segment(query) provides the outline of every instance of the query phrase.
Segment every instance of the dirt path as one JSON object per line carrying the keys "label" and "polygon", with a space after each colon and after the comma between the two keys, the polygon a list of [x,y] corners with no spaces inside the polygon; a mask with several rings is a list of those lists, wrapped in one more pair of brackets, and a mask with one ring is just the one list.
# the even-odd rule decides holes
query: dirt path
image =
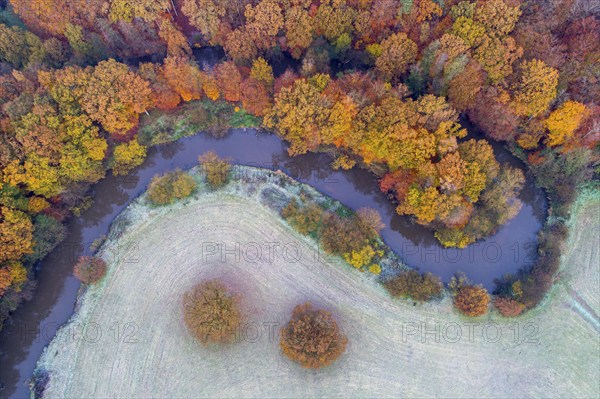
{"label": "dirt path", "polygon": [[[271,210],[258,203],[260,191],[231,189],[226,192],[198,196],[184,204],[150,211],[139,199],[132,204],[112,231],[103,256],[110,261],[110,271],[103,283],[87,291],[73,320],[63,328],[41,358],[38,369],[52,373],[45,397],[58,397],[448,397],[600,397],[600,350],[597,330],[568,305],[574,300],[563,287],[557,286],[544,306],[515,321],[497,318],[466,319],[453,312],[448,298],[439,303],[416,306],[408,302],[391,300],[372,276],[320,257],[314,243],[295,233]],[[249,316],[237,344],[221,350],[205,348],[196,343],[183,327],[180,296],[199,280],[220,276],[238,287],[247,297]],[[346,352],[335,365],[319,371],[304,370],[281,356],[277,342],[278,327],[284,324],[295,304],[308,300],[332,310],[350,341]],[[588,302],[599,296],[593,285],[599,275],[599,251],[581,252],[597,239],[598,227],[590,228],[589,221],[600,214],[600,203],[582,207],[576,220],[567,256],[583,256],[563,270],[564,280]],[[585,279],[577,276],[583,265],[587,273]],[[228,250],[218,250],[217,242]]]}

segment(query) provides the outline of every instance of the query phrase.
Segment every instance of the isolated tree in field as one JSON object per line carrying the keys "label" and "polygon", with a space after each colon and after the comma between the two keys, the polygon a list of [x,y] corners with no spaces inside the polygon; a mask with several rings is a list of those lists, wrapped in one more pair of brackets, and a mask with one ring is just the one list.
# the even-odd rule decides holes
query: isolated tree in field
{"label": "isolated tree in field", "polygon": [[456,308],[464,314],[472,317],[481,316],[487,313],[490,298],[486,289],[480,286],[467,285],[460,288],[454,298],[454,304]]}
{"label": "isolated tree in field", "polygon": [[310,303],[295,306],[290,321],[280,331],[280,346],[284,354],[304,367],[309,368],[318,368],[330,365],[341,356],[346,347],[347,339],[341,332],[331,313],[321,309],[314,309]]}
{"label": "isolated tree in field", "polygon": [[112,59],[99,63],[92,74],[83,97],[82,107],[91,118],[101,123],[106,130],[111,133],[125,133],[138,125],[138,113],[143,112],[152,105],[151,91],[148,83],[135,73],[129,70],[126,65]]}
{"label": "isolated tree in field", "polygon": [[210,344],[222,344],[235,342],[236,334],[242,321],[242,313],[240,307],[240,297],[232,292],[221,282],[217,280],[208,280],[197,285],[184,295],[183,306],[184,320],[189,332],[200,342],[205,345]]}
{"label": "isolated tree in field", "polygon": [[86,284],[92,284],[100,280],[105,275],[106,271],[106,263],[102,259],[94,257],[86,256],[81,256],[78,260],[74,267],[74,275],[82,282]]}
{"label": "isolated tree in field", "polygon": [[207,181],[212,188],[216,188],[221,187],[227,183],[228,178],[231,167],[229,160],[221,158],[213,151],[209,151],[199,157],[199,162],[202,170],[206,175]]}
{"label": "isolated tree in field", "polygon": [[157,175],[153,177],[147,191],[148,198],[154,205],[167,205],[177,200],[185,198],[190,196],[196,188],[197,185],[193,177],[178,169],[172,172],[168,172],[161,176]]}
{"label": "isolated tree in field", "polygon": [[375,64],[376,69],[383,79],[390,81],[398,77],[406,71],[408,67],[416,58],[418,49],[416,43],[409,39],[405,33],[401,32],[392,35],[388,37],[381,42],[381,55],[377,57]]}

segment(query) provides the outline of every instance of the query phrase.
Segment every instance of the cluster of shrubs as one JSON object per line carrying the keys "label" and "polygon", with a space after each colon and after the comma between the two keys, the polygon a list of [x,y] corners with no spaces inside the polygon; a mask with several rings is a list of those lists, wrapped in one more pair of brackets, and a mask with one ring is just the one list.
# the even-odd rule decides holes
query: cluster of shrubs
{"label": "cluster of shrubs", "polygon": [[[176,171],[168,172],[162,175],[155,175],[148,187],[147,193],[149,201],[153,204],[159,206],[168,205],[176,201],[189,197],[197,189],[197,184],[193,177],[177,168]],[[202,155],[198,159],[201,169],[206,175],[207,182],[211,188],[217,188],[221,187],[227,183],[231,166],[228,159],[222,159],[213,151],[209,151]]]}
{"label": "cluster of shrubs", "polygon": [[205,173],[208,184],[213,188],[218,188],[223,186],[227,183],[231,167],[229,159],[222,159],[213,151],[208,151],[208,152],[200,156],[198,160],[202,170]]}
{"label": "cluster of shrubs", "polygon": [[95,257],[87,256],[80,256],[74,267],[74,272],[75,277],[79,279],[82,283],[89,284],[93,284],[97,282],[103,278],[106,272],[107,266],[103,259]]}
{"label": "cluster of shrubs", "polygon": [[294,199],[280,212],[285,220],[301,234],[308,235],[318,240],[325,251],[330,254],[340,256],[357,269],[368,270],[375,274],[379,274],[382,270],[376,261],[383,256],[378,232],[384,227],[380,216],[376,210],[365,208],[360,209],[355,213],[348,209],[340,207],[335,211],[327,210],[312,201],[305,205],[301,205]]}
{"label": "cluster of shrubs", "polygon": [[[318,368],[330,365],[344,353],[348,339],[343,335],[331,313],[325,310],[313,308],[309,302],[295,307],[292,313],[290,321],[280,330],[280,346],[284,355],[306,368]],[[220,280],[209,280],[198,284],[185,294],[183,300],[184,321],[190,333],[200,342],[205,345],[218,344],[230,344],[236,342],[236,334],[243,320],[241,297],[230,290]]]}
{"label": "cluster of shrubs", "polygon": [[148,187],[147,194],[149,201],[155,205],[161,206],[170,204],[178,200],[189,197],[193,193],[197,186],[197,184],[193,177],[178,169],[172,172],[168,172],[163,175],[157,175],[153,177],[151,182]]}
{"label": "cluster of shrubs", "polygon": [[[343,257],[349,264],[360,269],[366,269],[377,275],[382,271],[376,260],[383,255],[379,239],[379,231],[384,227],[377,211],[370,209],[361,209],[354,213],[348,210],[335,212],[328,210],[313,202],[307,200],[305,205],[300,205],[294,198],[282,211],[282,215],[288,223],[300,233],[317,239],[326,252]],[[491,301],[501,315],[508,317],[516,317],[528,306],[522,302],[537,292],[543,296],[543,285],[535,281],[528,283],[512,280],[512,284],[493,301],[487,290],[483,287],[472,283],[462,273],[453,278],[449,285],[455,308],[465,315],[475,317],[486,314]],[[421,273],[416,270],[408,270],[386,280],[383,284],[392,297],[410,299],[421,302],[441,297],[445,286],[439,277],[430,273]],[[541,256],[537,266],[545,265],[544,272],[531,273],[551,285],[551,280],[547,280],[545,269],[554,274],[552,268],[558,266],[558,259],[551,259],[558,249],[550,245],[547,255]],[[555,242],[557,231],[552,230],[551,234],[546,234],[540,241],[540,246],[547,246],[546,241]],[[556,265],[547,269],[552,264]]]}
{"label": "cluster of shrubs", "polygon": [[520,314],[525,310],[534,308],[543,300],[547,292],[552,286],[556,274],[560,266],[560,260],[565,241],[568,235],[568,230],[564,222],[558,220],[546,224],[538,234],[537,257],[536,261],[530,269],[521,271],[517,276],[507,276],[502,279],[496,280],[496,288],[495,293],[498,297],[493,303],[502,315],[509,317],[513,317]]}
{"label": "cluster of shrubs", "polygon": [[553,150],[545,150],[542,162],[532,156],[527,157],[513,147],[513,152],[527,163],[536,181],[536,185],[544,189],[549,201],[548,215],[552,215],[538,234],[537,255],[536,262],[528,269],[523,270],[515,276],[507,283],[506,279],[498,280],[495,292],[499,298],[493,302],[501,314],[508,317],[520,314],[523,310],[535,308],[544,298],[546,294],[553,284],[555,276],[560,266],[560,260],[568,234],[568,229],[564,221],[568,219],[574,202],[584,183],[599,175],[591,168],[592,164],[589,160],[591,153],[588,149],[576,149],[563,153]]}
{"label": "cluster of shrubs", "polygon": [[418,301],[427,301],[435,298],[441,296],[444,287],[439,277],[430,273],[420,273],[416,270],[410,270],[401,273],[385,282],[384,284],[389,293],[394,297],[409,298]]}

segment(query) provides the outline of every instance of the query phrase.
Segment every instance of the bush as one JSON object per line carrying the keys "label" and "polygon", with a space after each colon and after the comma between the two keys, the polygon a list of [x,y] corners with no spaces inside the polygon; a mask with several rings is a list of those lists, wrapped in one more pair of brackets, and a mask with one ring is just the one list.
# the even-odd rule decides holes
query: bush
{"label": "bush", "polygon": [[376,264],[371,264],[368,269],[370,273],[377,275],[381,274],[381,272],[382,270],[380,265]]}
{"label": "bush", "polygon": [[176,200],[185,198],[191,195],[195,190],[197,185],[194,179],[190,175],[178,169],[176,171],[166,173],[161,176],[158,175],[154,176],[148,188],[148,199],[155,205],[166,205],[172,203]]}
{"label": "bush", "polygon": [[355,216],[345,218],[341,217],[336,214],[328,214],[324,219],[322,232],[320,239],[321,244],[328,253],[340,255],[346,254],[350,254],[354,251],[360,251],[369,241],[372,237],[372,232],[359,227],[358,220]]}
{"label": "bush", "polygon": [[59,243],[65,239],[66,235],[66,227],[55,219],[43,214],[35,215],[33,226],[34,225],[33,239],[35,243],[32,254],[25,255],[28,262],[34,263],[42,259],[56,247]]}
{"label": "bush", "polygon": [[487,312],[490,299],[486,289],[480,286],[467,285],[461,288],[460,289],[454,298],[454,306],[464,314],[470,316],[474,317],[483,315]]}
{"label": "bush", "polygon": [[337,324],[329,312],[319,309],[313,309],[310,303],[295,306],[290,322],[281,330],[280,345],[285,356],[307,368],[319,368],[332,364],[346,349],[347,339],[340,331]]}
{"label": "bush", "polygon": [[357,216],[361,227],[365,229],[372,237],[372,238],[376,237],[379,233],[385,226],[381,219],[381,216],[377,210],[370,208],[360,208],[357,212]]}
{"label": "bush", "polygon": [[183,304],[184,321],[190,333],[203,344],[215,343],[221,344],[234,342],[238,330],[241,323],[241,315],[239,297],[228,291],[224,284],[217,280],[208,280],[197,285],[184,295]]}
{"label": "bush", "polygon": [[206,175],[209,185],[213,188],[221,187],[227,183],[229,173],[231,166],[228,159],[221,159],[214,151],[210,151],[198,157],[203,171]]}
{"label": "bush", "polygon": [[81,256],[78,260],[74,267],[74,275],[82,282],[86,284],[92,284],[97,282],[105,276],[106,270],[106,263],[102,259],[94,257],[86,256]]}
{"label": "bush", "polygon": [[295,199],[292,200],[282,211],[282,215],[289,224],[295,229],[302,234],[316,237],[323,220],[323,211],[317,204],[311,204],[304,207],[300,207]]}
{"label": "bush", "polygon": [[113,160],[113,164],[112,166],[114,175],[124,175],[131,171],[134,168],[142,164],[146,156],[147,151],[146,148],[138,143],[137,139],[135,138],[128,142],[116,145],[114,149]]}
{"label": "bush", "polygon": [[429,273],[422,274],[415,270],[403,272],[399,275],[385,282],[385,286],[389,293],[394,297],[411,298],[418,301],[427,301],[439,296],[442,293],[443,285],[439,277]]}
{"label": "bush", "polygon": [[513,299],[505,297],[499,297],[494,300],[493,304],[504,317],[515,317],[521,314],[525,307],[523,304]]}
{"label": "bush", "polygon": [[552,285],[554,277],[560,266],[560,260],[563,247],[569,231],[563,222],[556,222],[546,225],[538,235],[538,259],[529,272],[521,278],[521,287],[522,293],[521,300],[527,308],[532,308],[536,306],[541,302]]}

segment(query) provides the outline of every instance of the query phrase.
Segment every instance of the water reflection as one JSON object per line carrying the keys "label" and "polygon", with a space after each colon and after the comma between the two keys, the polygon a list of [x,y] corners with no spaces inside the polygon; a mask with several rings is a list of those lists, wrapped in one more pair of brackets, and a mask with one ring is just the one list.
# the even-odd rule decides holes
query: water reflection
{"label": "water reflection", "polygon": [[[94,204],[80,217],[68,221],[68,238],[60,245],[40,264],[38,289],[31,301],[21,306],[0,336],[1,360],[0,380],[6,389],[0,391],[0,396],[28,397],[29,393],[26,384],[44,347],[52,338],[57,327],[67,321],[73,311],[79,284],[71,275],[73,263],[80,254],[85,253],[96,238],[107,233],[111,222],[130,200],[143,192],[153,175],[177,168],[186,169],[196,165],[198,156],[211,149],[237,163],[281,170],[355,209],[368,206],[379,210],[387,227],[382,232],[383,240],[412,266],[437,273],[446,281],[456,270],[461,270],[474,280],[490,288],[495,278],[514,271],[531,261],[528,252],[544,217],[545,205],[543,193],[533,187],[530,180],[521,196],[524,206],[520,213],[497,232],[493,237],[462,250],[440,248],[430,231],[395,213],[394,207],[379,190],[376,177],[365,170],[333,171],[330,167],[331,157],[324,154],[308,154],[292,158],[287,153],[285,144],[274,135],[253,129],[234,129],[228,136],[218,139],[202,134],[150,149],[145,163],[130,175],[117,177],[110,175],[96,185],[93,190]],[[500,146],[495,146],[498,158],[519,165],[518,161]]]}

